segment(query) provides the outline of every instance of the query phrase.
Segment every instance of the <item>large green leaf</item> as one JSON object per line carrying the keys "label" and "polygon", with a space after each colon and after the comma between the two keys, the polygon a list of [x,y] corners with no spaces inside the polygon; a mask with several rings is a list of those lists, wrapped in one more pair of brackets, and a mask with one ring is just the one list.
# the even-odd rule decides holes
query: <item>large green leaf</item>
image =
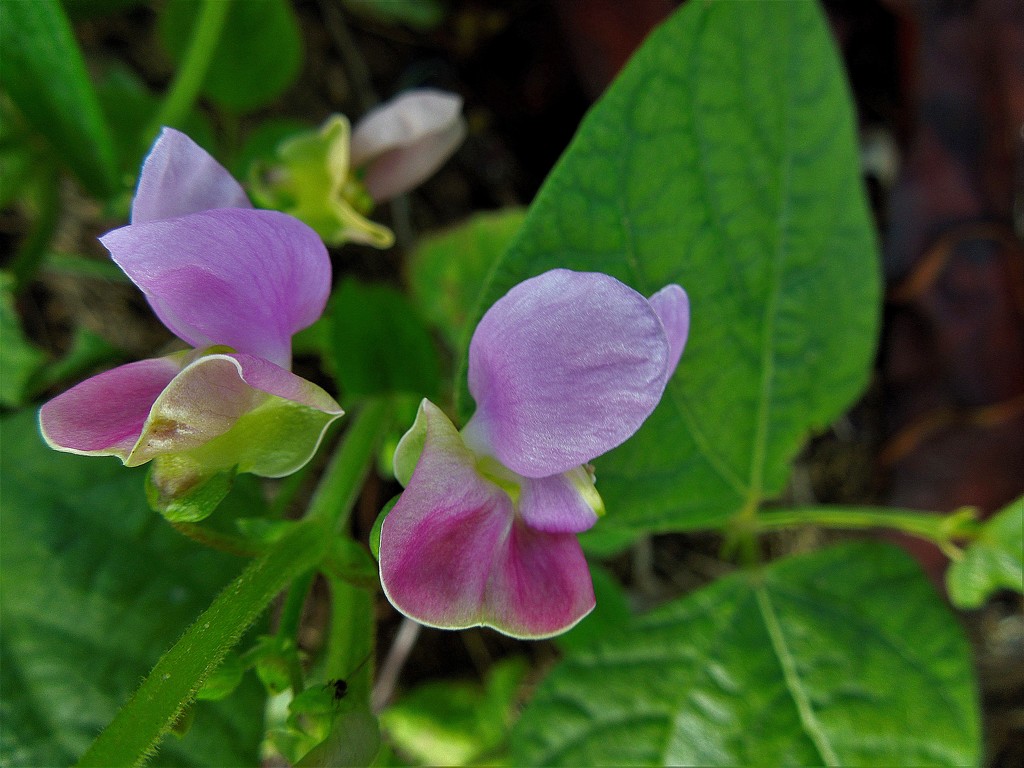
{"label": "large green leaf", "polygon": [[440,388],[439,362],[432,338],[416,311],[402,293],[388,285],[362,283],[352,278],[345,278],[332,296],[333,359],[339,385],[346,396],[353,397],[407,394],[435,399]]}
{"label": "large green leaf", "polygon": [[692,324],[688,347],[659,407],[635,438],[596,463],[598,485],[610,513],[600,524],[606,528],[665,530],[709,526],[782,490],[792,458],[810,432],[824,427],[850,404],[866,383],[879,323],[879,286],[876,243],[860,179],[850,103],[842,69],[820,9],[811,2],[716,3],[690,2],[653,33],[588,116],[531,207],[520,234],[496,270],[481,307],[489,306],[515,283],[554,267],[609,273],[649,295],[671,281],[684,285],[692,300]]}
{"label": "large green leaf", "polygon": [[[232,0],[221,36],[203,84],[203,91],[220,106],[236,112],[244,112],[270,103],[292,83],[300,71],[303,56],[302,39],[295,13],[287,0]],[[159,19],[159,32],[164,43],[177,58],[183,56],[188,46],[196,21],[199,17],[200,0],[170,0]]]}
{"label": "large green leaf", "polygon": [[960,608],[976,608],[982,605],[991,594],[1001,589],[1006,589],[1024,593],[1024,497],[1021,497],[984,523],[979,537],[967,547],[962,559],[953,563],[947,571],[946,578],[947,587],[951,601]]}
{"label": "large green leaf", "polygon": [[84,61],[63,8],[57,0],[33,0],[29,2],[0,2],[0,49],[2,56],[0,83],[36,131],[45,136],[57,156],[67,164],[94,195],[107,196],[117,188],[117,162],[112,139],[87,73]]}
{"label": "large green leaf", "polygon": [[514,765],[537,765],[977,765],[981,757],[980,722],[969,648],[955,619],[910,558],[893,546],[860,542],[782,561],[756,571],[738,573],[640,618],[632,626],[566,658],[542,684],[512,735]]}
{"label": "large green leaf", "polygon": [[[2,421],[3,514],[0,541],[3,569],[0,615],[3,623],[0,749],[6,765],[65,765],[74,761],[108,722],[164,651],[244,564],[238,559],[207,550],[182,537],[147,507],[143,491],[143,470],[126,470],[116,459],[73,456],[50,451],[38,435],[34,411],[24,411]],[[197,703],[193,727],[182,740],[167,739],[155,764],[184,766],[256,764],[262,728],[262,697],[258,685],[253,680],[224,702]],[[251,509],[261,502],[250,493],[226,502]]]}
{"label": "large green leaf", "polygon": [[455,227],[426,235],[418,243],[408,262],[406,271],[413,299],[425,319],[440,330],[453,350],[463,343],[467,323],[479,299],[488,274],[504,252],[521,225],[525,214],[520,208],[510,208],[495,212],[479,213]]}

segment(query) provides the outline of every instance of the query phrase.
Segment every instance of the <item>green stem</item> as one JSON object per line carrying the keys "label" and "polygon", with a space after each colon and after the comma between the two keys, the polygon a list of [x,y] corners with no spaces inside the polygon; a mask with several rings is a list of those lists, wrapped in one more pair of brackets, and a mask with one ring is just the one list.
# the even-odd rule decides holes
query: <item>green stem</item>
{"label": "green stem", "polygon": [[173,82],[154,118],[142,136],[147,147],[162,126],[180,126],[192,108],[202,86],[220,38],[231,4],[230,0],[203,0],[192,31],[192,36]]}
{"label": "green stem", "polygon": [[896,530],[931,541],[953,559],[959,559],[960,550],[954,542],[960,540],[973,540],[981,532],[974,509],[963,508],[949,514],[941,514],[917,512],[911,510],[856,507],[808,506],[789,510],[765,512],[757,517],[758,531],[774,530],[805,525],[816,525],[833,528],[853,530],[884,528]]}
{"label": "green stem", "polygon": [[161,659],[131,698],[89,748],[79,762],[78,766],[134,766],[141,765],[206,679],[275,596],[293,579],[312,568],[323,558],[331,538],[322,524],[311,521],[300,524],[273,545],[267,553],[251,563],[236,580],[226,588]]}
{"label": "green stem", "polygon": [[179,533],[205,546],[240,557],[254,557],[266,551],[267,547],[260,542],[229,534],[222,533],[196,523],[178,522],[171,524]]}
{"label": "green stem", "polygon": [[[298,634],[306,599],[315,577],[317,571],[311,570],[295,579],[289,589],[282,609],[277,631],[278,637],[288,639],[298,647]],[[289,654],[289,675],[292,689],[296,694],[304,689],[304,677],[302,668],[297,654]]]}
{"label": "green stem", "polygon": [[384,400],[368,400],[356,413],[350,422],[339,446],[332,458],[309,506],[308,518],[326,521],[331,530],[338,531],[345,527],[363,483],[374,462],[374,451],[390,420],[390,403]]}
{"label": "green stem", "polygon": [[373,677],[374,625],[374,599],[370,592],[333,577],[328,577],[331,597],[331,609],[329,637],[324,669],[329,679],[345,679],[348,684],[348,695],[356,702],[369,708]]}

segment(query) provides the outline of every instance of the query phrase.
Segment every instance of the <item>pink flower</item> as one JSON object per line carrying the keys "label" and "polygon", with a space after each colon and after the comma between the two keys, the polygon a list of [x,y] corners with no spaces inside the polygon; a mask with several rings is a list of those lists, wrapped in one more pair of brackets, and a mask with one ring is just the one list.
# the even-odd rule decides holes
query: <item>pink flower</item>
{"label": "pink flower", "polygon": [[331,270],[326,250],[316,233],[294,218],[278,212],[253,209],[241,187],[225,169],[183,133],[165,127],[144,164],[132,209],[132,223],[100,238],[116,262],[143,292],[159,319],[193,350],[124,365],[86,380],[45,404],[39,413],[43,438],[55,449],[80,454],[117,456],[130,467],[156,459],[154,482],[169,498],[185,492],[212,474],[232,468],[265,476],[281,476],[297,470],[312,456],[327,426],[343,412],[324,390],[290,372],[292,334],[314,322],[323,311],[330,288]]}
{"label": "pink flower", "polygon": [[656,407],[683,351],[689,327],[689,300],[681,287],[671,284],[648,299],[619,281],[602,274],[554,270],[519,284],[490,308],[476,329],[469,350],[469,387],[478,409],[460,434],[438,407],[424,399],[416,421],[395,452],[396,475],[407,488],[383,522],[379,546],[380,574],[385,593],[396,609],[424,624],[453,629],[485,624],[514,637],[539,638],[563,632],[584,617],[594,606],[592,583],[576,534],[591,527],[603,510],[589,462],[630,438]]}

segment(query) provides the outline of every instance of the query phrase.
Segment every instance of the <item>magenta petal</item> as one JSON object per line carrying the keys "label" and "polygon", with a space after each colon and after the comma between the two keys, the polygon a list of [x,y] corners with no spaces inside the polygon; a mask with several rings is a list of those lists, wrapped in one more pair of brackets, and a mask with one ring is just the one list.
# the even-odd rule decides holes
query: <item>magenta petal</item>
{"label": "magenta petal", "polygon": [[564,631],[581,619],[595,605],[588,568],[574,536],[530,530],[515,518],[509,495],[477,473],[474,458],[451,423],[437,407],[425,400],[421,408],[428,422],[424,448],[409,485],[383,523],[379,550],[381,579],[386,596],[399,611],[426,625],[454,629],[486,624],[515,637],[544,637]]}
{"label": "magenta petal", "polygon": [[167,220],[135,224],[112,231],[100,238],[118,264],[144,292],[155,312],[172,332],[198,349],[224,344],[240,352],[260,356],[285,368],[290,365],[291,335],[313,323],[323,311],[330,288],[331,266],[325,247],[314,231],[297,219],[275,211],[224,208]]}
{"label": "magenta petal", "polygon": [[142,431],[146,420],[155,401],[181,369],[179,355],[166,358],[145,360],[121,366],[86,380],[43,405],[39,415],[42,435],[49,446],[58,450],[81,454],[114,455],[126,460]]}
{"label": "magenta petal", "polygon": [[164,127],[143,165],[132,207],[131,221],[135,224],[181,216],[210,209],[231,207],[252,208],[251,203],[240,185],[218,162],[188,136],[174,129]]}
{"label": "magenta petal", "polygon": [[486,589],[496,548],[508,534],[514,515],[510,497],[495,485],[486,481],[476,472],[474,458],[447,417],[433,404],[424,400],[420,410],[427,423],[425,444],[408,486],[383,523],[379,550],[381,579],[386,596],[398,610],[425,624],[447,628],[462,628],[482,623]]}
{"label": "magenta petal", "polygon": [[372,198],[378,202],[390,199],[415,187],[435,172],[454,152],[465,137],[466,127],[461,115],[462,99],[458,95],[430,89],[420,89],[403,94],[368,113],[354,128],[351,145],[351,162],[354,167],[367,167],[364,182]]}
{"label": "magenta petal", "polygon": [[491,450],[505,466],[526,477],[545,477],[582,465],[623,442],[636,431],[658,403],[663,391],[669,347],[661,321],[648,300],[616,279],[598,273],[582,273],[555,269],[517,285],[489,309],[474,332],[469,351],[469,388],[478,408],[463,434],[477,450]]}
{"label": "magenta petal", "polygon": [[485,623],[506,634],[519,638],[540,639],[565,632],[586,616],[595,607],[595,598],[588,565],[575,535],[570,533],[548,533],[531,529],[517,519],[503,547],[497,551],[488,588],[487,619]]}
{"label": "magenta petal", "polygon": [[662,322],[669,344],[670,349],[665,378],[671,378],[677,366],[687,341],[690,322],[690,308],[688,296],[682,287],[671,283],[650,297],[650,303]]}
{"label": "magenta petal", "polygon": [[[522,487],[519,503],[519,509],[524,522],[531,528],[552,533],[579,533],[589,529],[597,522],[598,514],[580,488],[576,486],[570,473],[563,473],[543,478],[527,478]],[[590,483],[585,471],[581,468],[574,474],[581,475],[578,479],[582,482]],[[591,482],[589,488],[593,494],[593,486]]]}

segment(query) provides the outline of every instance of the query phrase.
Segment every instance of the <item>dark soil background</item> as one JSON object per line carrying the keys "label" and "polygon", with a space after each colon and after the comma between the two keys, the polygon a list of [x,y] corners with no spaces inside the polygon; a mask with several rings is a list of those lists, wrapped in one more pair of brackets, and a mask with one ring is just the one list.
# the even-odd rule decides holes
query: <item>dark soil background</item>
{"label": "dark soil background", "polygon": [[[794,474],[790,495],[799,501],[856,502],[945,511],[969,504],[990,513],[1024,492],[1024,75],[1024,4],[1016,0],[855,0],[824,3],[848,69],[860,120],[864,168],[883,245],[886,295],[884,325],[873,386],[852,411],[809,445]],[[388,254],[350,246],[334,255],[338,271],[392,281],[400,271],[402,251],[421,232],[458,222],[476,211],[528,203],[571,138],[581,117],[650,29],[679,5],[668,0],[571,0],[453,1],[441,26],[423,33],[357,16],[328,0],[295,2],[305,38],[306,60],[300,79],[273,107],[243,118],[242,133],[271,116],[293,116],[316,124],[337,110],[353,117],[407,86],[436,86],[463,94],[470,132],[466,143],[442,171],[407,199],[377,212],[399,235],[399,247]],[[55,353],[63,351],[75,326],[90,326],[129,355],[148,356],[169,338],[131,287],[43,273],[18,301],[32,339]],[[982,610],[960,615],[975,647],[985,709],[988,765],[1024,766],[1024,607],[1019,597],[1001,594]],[[717,559],[718,540],[700,536],[663,536],[613,565],[642,604],[701,586],[730,567]],[[550,644],[523,645],[489,632],[446,633],[424,629],[406,664],[399,686],[438,676],[482,674],[496,657],[526,652],[543,665],[557,656]],[[153,87],[162,89],[174,70],[169,58],[154,43],[155,12],[138,6],[110,16],[78,21],[75,30],[90,62],[114,57],[127,63]],[[110,222],[69,183],[58,249],[105,256],[93,237],[120,222]],[[825,534],[808,531],[770,539],[767,546],[773,556],[820,545]],[[364,536],[392,489],[370,485],[355,521]],[[0,213],[0,248],[11,251],[25,234],[26,222],[17,210]],[[945,562],[936,549],[904,541],[939,586]],[[380,648],[385,653],[398,627],[397,615],[382,602]],[[309,616],[309,643],[316,643],[322,619],[314,605]]]}

